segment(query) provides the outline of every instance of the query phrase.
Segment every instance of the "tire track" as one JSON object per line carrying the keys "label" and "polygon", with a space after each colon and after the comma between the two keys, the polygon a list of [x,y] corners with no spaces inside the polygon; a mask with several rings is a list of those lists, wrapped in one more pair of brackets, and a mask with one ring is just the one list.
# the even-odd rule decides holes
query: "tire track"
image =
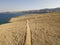
{"label": "tire track", "polygon": [[26,34],[27,32],[26,36],[26,40],[25,45],[31,45],[31,36],[29,24],[29,21],[27,19],[27,30]]}

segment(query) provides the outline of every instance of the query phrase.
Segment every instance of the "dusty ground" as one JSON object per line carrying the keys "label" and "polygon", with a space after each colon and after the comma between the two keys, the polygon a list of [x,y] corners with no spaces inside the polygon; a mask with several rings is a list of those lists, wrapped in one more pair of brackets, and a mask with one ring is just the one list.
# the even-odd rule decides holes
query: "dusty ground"
{"label": "dusty ground", "polygon": [[26,37],[27,33],[26,35],[27,31],[27,25],[26,27],[27,23],[26,21],[28,20],[29,22],[29,26],[31,33],[30,31],[31,35],[31,44],[34,45],[60,45],[60,12],[56,12],[54,13],[40,14],[31,14],[31,16],[24,16],[12,18],[10,21],[11,23],[0,25],[0,45],[24,45],[26,41]]}

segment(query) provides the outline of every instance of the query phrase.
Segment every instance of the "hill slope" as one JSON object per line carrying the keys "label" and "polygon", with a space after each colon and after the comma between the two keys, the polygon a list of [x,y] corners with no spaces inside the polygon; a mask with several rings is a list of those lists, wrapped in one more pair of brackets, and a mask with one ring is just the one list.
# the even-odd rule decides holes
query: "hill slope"
{"label": "hill slope", "polygon": [[30,34],[31,32],[31,44],[34,45],[60,45],[60,12],[54,12],[56,13],[52,13],[40,14],[32,14],[29,16],[25,15],[27,16],[22,16],[13,18],[8,22],[12,22],[11,23],[0,25],[0,45],[24,45],[26,40],[26,35],[27,25],[26,27],[27,23],[26,21],[28,20],[29,22],[30,32],[31,30]]}
{"label": "hill slope", "polygon": [[56,8],[54,8],[48,9],[49,8],[46,9],[34,10],[23,11],[15,12],[3,12],[1,13],[0,11],[0,24],[8,23],[11,18],[18,16],[29,14],[38,14],[39,12],[39,14],[43,13],[41,14],[46,13],[55,12],[59,12],[60,11],[60,7]]}

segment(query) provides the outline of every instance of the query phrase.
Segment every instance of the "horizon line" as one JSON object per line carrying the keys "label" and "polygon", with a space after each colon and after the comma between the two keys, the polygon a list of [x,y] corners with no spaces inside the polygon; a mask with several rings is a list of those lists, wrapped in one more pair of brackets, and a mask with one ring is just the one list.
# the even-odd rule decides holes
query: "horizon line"
{"label": "horizon line", "polygon": [[36,10],[47,9],[51,9],[60,8],[60,7],[54,7],[56,8],[53,7],[51,8],[46,8],[36,9],[32,9],[20,10],[12,10],[4,11],[0,11],[0,13],[5,12],[18,12],[29,11]]}

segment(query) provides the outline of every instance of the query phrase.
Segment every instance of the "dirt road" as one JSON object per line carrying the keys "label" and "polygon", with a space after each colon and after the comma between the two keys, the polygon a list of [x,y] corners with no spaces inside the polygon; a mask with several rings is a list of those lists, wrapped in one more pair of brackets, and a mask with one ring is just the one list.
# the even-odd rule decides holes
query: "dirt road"
{"label": "dirt road", "polygon": [[27,19],[27,30],[26,34],[27,32],[26,37],[26,41],[25,45],[31,45],[31,34],[29,25],[29,21]]}

